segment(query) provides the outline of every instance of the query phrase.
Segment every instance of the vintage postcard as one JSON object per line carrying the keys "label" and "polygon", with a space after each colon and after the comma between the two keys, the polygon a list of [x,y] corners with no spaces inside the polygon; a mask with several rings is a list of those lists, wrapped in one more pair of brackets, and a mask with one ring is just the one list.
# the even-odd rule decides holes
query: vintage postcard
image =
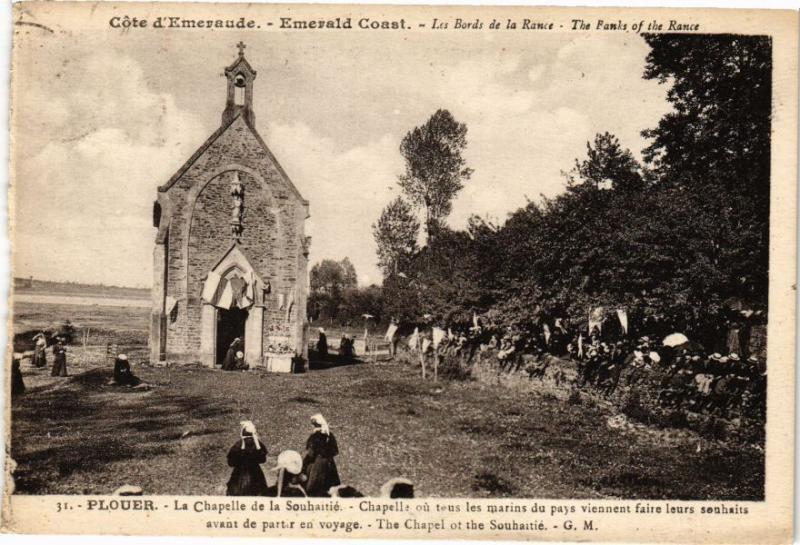
{"label": "vintage postcard", "polygon": [[9,208],[12,273],[5,371],[5,483],[1,528],[9,533],[539,540],[577,542],[785,543],[791,540],[793,507],[798,15],[797,11],[427,6],[20,2],[13,9]]}

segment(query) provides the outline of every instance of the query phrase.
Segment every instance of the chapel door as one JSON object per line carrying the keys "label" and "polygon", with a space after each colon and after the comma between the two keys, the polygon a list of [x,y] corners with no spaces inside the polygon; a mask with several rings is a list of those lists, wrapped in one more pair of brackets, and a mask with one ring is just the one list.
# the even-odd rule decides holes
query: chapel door
{"label": "chapel door", "polygon": [[245,337],[245,325],[249,311],[242,309],[234,308],[232,309],[217,309],[217,334],[216,357],[216,365],[220,367],[231,344],[237,337],[242,339],[243,343],[246,342]]}

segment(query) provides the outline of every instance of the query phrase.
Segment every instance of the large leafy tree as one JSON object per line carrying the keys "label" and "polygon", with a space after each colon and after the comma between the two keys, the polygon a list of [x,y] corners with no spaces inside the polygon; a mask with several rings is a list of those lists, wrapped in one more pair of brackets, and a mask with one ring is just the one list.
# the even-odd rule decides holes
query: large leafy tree
{"label": "large leafy tree", "polygon": [[645,158],[651,162],[663,180],[671,184],[696,188],[700,191],[720,187],[728,191],[751,193],[753,198],[768,204],[769,182],[772,75],[771,38],[766,36],[660,34],[644,36],[650,47],[644,77],[671,84],[667,97],[674,109],[661,119],[656,128],[644,133],[654,141],[645,151]]}
{"label": "large leafy tree", "polygon": [[473,170],[467,166],[462,154],[467,144],[466,136],[467,128],[465,124],[457,122],[448,110],[438,109],[426,123],[409,131],[401,142],[400,151],[405,160],[405,173],[399,177],[399,184],[413,205],[423,210],[425,215],[425,227],[428,238],[435,234],[451,211],[453,199],[463,186],[463,182],[469,179]]}
{"label": "large leafy tree", "polygon": [[344,257],[339,264],[341,268],[342,272],[342,283],[344,288],[353,288],[357,287],[357,276],[356,271],[354,266],[348,257]]}
{"label": "large leafy tree", "polygon": [[645,183],[642,174],[642,168],[633,156],[629,149],[623,149],[616,136],[607,132],[596,135],[593,143],[587,142],[587,157],[581,161],[576,159],[574,168],[567,176],[569,189],[574,191],[586,188],[598,189],[603,188],[614,188],[626,191],[634,191],[641,190]]}
{"label": "large leafy tree", "polygon": [[345,288],[355,288],[357,283],[356,274],[355,269],[347,257],[340,261],[329,259],[325,259],[313,266],[310,272],[310,285],[312,293],[325,293],[334,296],[338,296]]}
{"label": "large leafy tree", "polygon": [[378,263],[385,276],[401,271],[417,250],[417,238],[419,230],[419,222],[413,213],[411,206],[399,196],[384,208],[378,221],[372,226],[373,234],[377,245]]}
{"label": "large leafy tree", "polygon": [[645,37],[652,48],[644,77],[659,79],[669,86],[668,98],[674,107],[654,129],[645,133],[651,140],[642,165],[611,133],[598,134],[568,175],[568,191],[554,198],[531,203],[511,214],[500,228],[473,217],[465,232],[453,231],[443,226],[398,274],[390,274],[383,283],[386,304],[393,314],[413,320],[426,313],[453,324],[468,319],[473,311],[486,314],[494,324],[521,331],[534,331],[543,317],[569,317],[580,324],[593,306],[627,307],[632,315],[667,315],[671,325],[703,341],[713,342],[719,313],[731,296],[757,305],[766,303],[768,273],[770,113],[770,42],[763,37],[661,35]]}
{"label": "large leafy tree", "polygon": [[667,97],[675,109],[662,118],[657,127],[644,133],[654,141],[645,151],[645,158],[651,162],[659,183],[684,189],[692,193],[705,215],[716,218],[717,227],[707,233],[714,248],[718,265],[728,271],[737,290],[750,299],[766,302],[768,281],[772,67],[772,44],[769,36],[703,35],[645,35],[651,50],[647,58],[645,77],[671,84]]}

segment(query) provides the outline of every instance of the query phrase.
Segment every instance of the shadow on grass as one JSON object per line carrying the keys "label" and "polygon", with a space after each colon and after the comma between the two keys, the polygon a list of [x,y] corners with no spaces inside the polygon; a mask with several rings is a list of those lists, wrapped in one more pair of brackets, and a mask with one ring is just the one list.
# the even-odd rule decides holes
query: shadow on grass
{"label": "shadow on grass", "polygon": [[33,394],[27,394],[14,402],[12,424],[12,456],[18,465],[15,475],[16,493],[25,494],[51,493],[57,489],[59,482],[76,472],[90,470],[101,474],[108,470],[103,467],[121,461],[134,459],[138,462],[173,453],[184,437],[214,434],[221,430],[210,427],[192,431],[190,419],[205,421],[234,412],[228,403],[211,401],[206,397],[191,395],[179,395],[167,388],[141,392],[107,385],[112,371],[105,369],[95,369],[52,384]]}
{"label": "shadow on grass", "polygon": [[308,359],[309,357],[309,370],[323,370],[340,367],[360,364],[365,363],[357,357],[353,358],[345,358],[336,353],[330,352],[326,355],[322,356],[317,352],[313,350],[309,350]]}

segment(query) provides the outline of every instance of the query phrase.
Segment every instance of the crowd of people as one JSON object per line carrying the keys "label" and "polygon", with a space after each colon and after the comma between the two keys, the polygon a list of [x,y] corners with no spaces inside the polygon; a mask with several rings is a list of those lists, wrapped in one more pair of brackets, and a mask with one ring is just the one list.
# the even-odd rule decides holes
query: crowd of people
{"label": "crowd of people", "polygon": [[[636,337],[629,334],[627,319],[584,324],[571,326],[567,320],[557,319],[541,323],[532,331],[509,331],[483,322],[476,316],[471,327],[444,327],[431,323],[400,335],[402,327],[393,321],[386,334],[391,354],[396,354],[403,339],[408,349],[419,353],[423,363],[432,358],[437,365],[448,359],[468,368],[478,353],[491,353],[501,366],[524,368],[532,378],[544,378],[553,361],[551,355],[572,362],[577,372],[571,376],[557,365],[548,373],[558,383],[571,381],[573,387],[592,390],[609,397],[622,387],[629,391],[648,387],[657,391],[658,403],[664,408],[710,413],[726,417],[741,415],[763,418],[766,408],[766,360],[754,350],[747,350],[751,344],[735,323],[726,322],[726,327],[717,327],[718,341],[713,346],[726,352],[706,350],[703,345],[681,333],[663,334],[676,326],[664,319],[648,319],[639,327],[652,329],[658,333]],[[753,314],[746,311],[741,314],[748,317]]]}
{"label": "crowd of people", "polygon": [[[322,414],[314,414],[310,420],[313,429],[306,442],[304,456],[294,450],[284,450],[277,456],[277,465],[270,470],[276,473],[275,484],[269,487],[261,466],[266,460],[268,451],[264,440],[259,436],[255,424],[249,420],[240,422],[240,437],[227,453],[227,463],[233,469],[227,484],[227,496],[308,497],[357,497],[363,495],[350,486],[342,485],[335,460],[339,453],[337,441],[326,420]],[[405,479],[393,479],[381,489],[387,498],[413,497],[413,485]]]}
{"label": "crowd of people", "polygon": [[[32,337],[33,349],[30,353],[30,363],[32,367],[39,369],[48,368],[48,347],[52,353],[53,360],[49,376],[61,378],[68,377],[67,352],[72,336],[63,334],[49,335],[42,331],[37,333]],[[139,378],[133,374],[130,363],[126,354],[121,353],[116,356],[114,361],[113,376],[109,384],[119,386],[138,387],[145,386]],[[21,362],[27,353],[14,351],[11,369],[11,390],[12,396],[17,396],[25,393],[26,389],[21,369]]]}
{"label": "crowd of people", "polygon": [[594,388],[607,396],[613,394],[621,384],[631,389],[646,383],[657,389],[659,405],[666,408],[682,409],[697,413],[707,412],[723,416],[731,416],[737,411],[748,416],[764,416],[766,396],[766,362],[754,355],[743,358],[736,351],[725,355],[718,353],[708,354],[700,345],[687,341],[673,347],[646,336],[639,338],[633,347],[629,341],[603,342],[595,334],[580,351],[573,342],[568,347],[569,357],[577,363],[580,385]]}
{"label": "crowd of people", "polygon": [[306,443],[306,453],[304,457],[294,450],[283,451],[278,457],[278,465],[272,470],[277,472],[276,484],[268,488],[265,476],[260,465],[266,462],[267,447],[258,434],[255,425],[250,420],[241,422],[240,439],[228,451],[227,459],[228,465],[234,469],[227,484],[227,495],[234,496],[320,497],[329,496],[330,489],[341,484],[334,459],[338,454],[338,444],[325,419],[321,414],[315,414],[311,419],[313,430]]}
{"label": "crowd of people", "polygon": [[[338,349],[338,361],[345,363],[350,363],[354,361],[356,356],[354,337],[344,332],[340,339]],[[330,358],[327,334],[323,327],[318,327],[318,339],[314,347],[316,351],[316,357],[323,361]]]}

